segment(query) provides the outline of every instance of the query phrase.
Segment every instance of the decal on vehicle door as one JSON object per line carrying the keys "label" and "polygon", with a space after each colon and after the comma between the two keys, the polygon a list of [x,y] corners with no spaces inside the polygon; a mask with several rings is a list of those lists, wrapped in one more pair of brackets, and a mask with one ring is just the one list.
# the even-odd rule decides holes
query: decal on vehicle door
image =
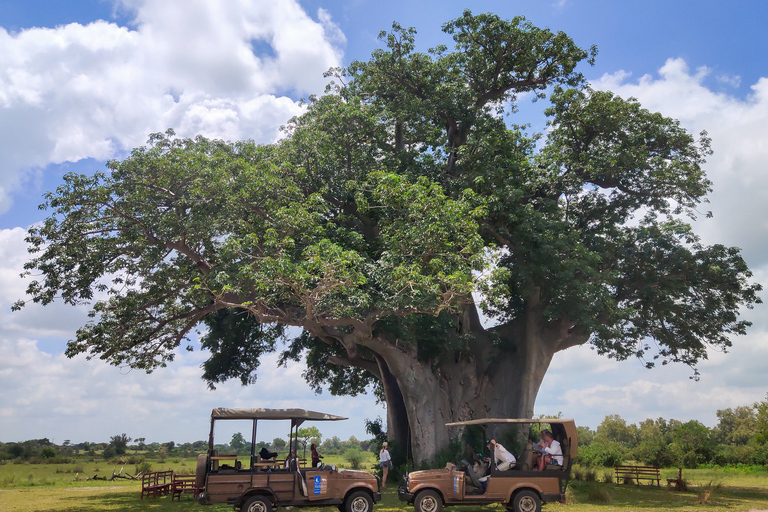
{"label": "decal on vehicle door", "polygon": [[459,476],[460,475],[456,474],[454,476],[454,493],[458,494],[459,492]]}
{"label": "decal on vehicle door", "polygon": [[327,494],[327,479],[322,477],[318,475],[313,477],[313,494],[316,495]]}

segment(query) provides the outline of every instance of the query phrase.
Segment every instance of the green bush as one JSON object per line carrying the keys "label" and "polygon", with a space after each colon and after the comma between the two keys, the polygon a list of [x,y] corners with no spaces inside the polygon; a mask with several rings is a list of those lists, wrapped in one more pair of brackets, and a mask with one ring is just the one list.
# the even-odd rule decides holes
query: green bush
{"label": "green bush", "polygon": [[611,497],[609,492],[602,486],[594,484],[587,487],[587,499],[590,503],[605,504],[611,504]]}
{"label": "green bush", "polygon": [[634,459],[646,465],[658,467],[669,467],[678,462],[673,452],[664,440],[660,438],[646,440],[640,443],[632,452]]}
{"label": "green bush", "polygon": [[624,461],[627,451],[624,446],[616,442],[611,441],[595,440],[593,443],[579,450],[578,460],[581,465],[589,467],[595,467],[599,466],[606,467],[612,467],[620,464]]}
{"label": "green bush", "polygon": [[360,469],[361,465],[365,458],[364,454],[359,448],[354,447],[347,449],[344,453],[344,458],[350,465],[351,469]]}

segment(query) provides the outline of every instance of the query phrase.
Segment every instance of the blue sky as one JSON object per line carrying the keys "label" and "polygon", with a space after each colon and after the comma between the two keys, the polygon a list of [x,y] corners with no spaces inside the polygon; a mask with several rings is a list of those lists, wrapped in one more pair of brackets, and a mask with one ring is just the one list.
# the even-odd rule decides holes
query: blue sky
{"label": "blue sky", "polygon": [[[460,14],[468,4],[449,0],[423,2],[343,0],[267,1],[146,0],[34,1],[0,1],[0,217],[0,372],[0,442],[39,437],[75,440],[105,440],[118,432],[159,441],[186,441],[205,438],[207,412],[214,406],[295,406],[348,414],[352,419],[327,434],[364,437],[362,419],[384,414],[371,397],[341,398],[313,394],[301,380],[301,365],[279,370],[266,360],[257,385],[245,388],[231,382],[209,392],[200,379],[200,353],[184,354],[170,367],[150,375],[113,368],[96,361],[63,358],[65,342],[86,319],[84,310],[56,305],[10,314],[10,304],[22,296],[25,284],[17,277],[25,260],[24,229],[45,217],[37,208],[45,191],[55,189],[65,172],[92,172],[144,142],[149,133],[171,127],[181,134],[272,142],[279,126],[302,109],[296,100],[324,89],[323,70],[366,57],[379,45],[375,37],[395,20],[418,29],[417,45],[423,50],[440,43],[451,44],[439,26]],[[768,141],[768,37],[761,24],[768,16],[768,4],[757,1],[659,1],[629,2],[586,0],[516,1],[472,1],[473,12],[491,11],[507,18],[523,14],[536,25],[565,31],[583,47],[598,45],[597,65],[581,69],[595,86],[638,98],[648,108],[678,118],[689,131],[709,130],[716,151],[706,168],[716,187],[708,207],[716,216],[695,226],[706,242],[741,246],[757,280],[768,285]],[[647,372],[637,360],[618,363],[597,356],[586,346],[557,355],[540,391],[536,413],[562,413],[594,428],[606,414],[619,413],[632,422],[659,416],[701,420],[712,427],[716,409],[747,404],[765,397],[768,381],[763,367],[768,357],[768,329],[762,306],[744,314],[756,324],[747,336],[736,340],[730,354],[713,353],[701,367],[702,381],[691,382],[688,367],[667,367]],[[515,122],[541,127],[540,104],[523,103]]]}

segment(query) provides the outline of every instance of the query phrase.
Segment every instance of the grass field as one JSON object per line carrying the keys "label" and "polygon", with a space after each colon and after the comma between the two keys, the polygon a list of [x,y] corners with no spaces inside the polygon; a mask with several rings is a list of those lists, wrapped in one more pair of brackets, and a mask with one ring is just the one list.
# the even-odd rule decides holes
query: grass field
{"label": "grass field", "polygon": [[[174,502],[168,497],[140,500],[140,483],[133,481],[120,480],[108,481],[98,480],[85,481],[86,477],[96,475],[107,477],[120,470],[120,465],[97,461],[72,464],[0,464],[0,510],[19,512],[45,511],[66,512],[127,511],[233,510],[227,505],[202,507],[188,496]],[[665,511],[735,511],[768,510],[768,474],[765,470],[717,468],[710,469],[684,470],[684,477],[690,486],[689,491],[683,492],[647,485],[640,486],[578,481],[571,482],[568,491],[568,504],[550,503],[543,510],[555,512]],[[383,494],[383,499],[375,508],[381,512],[397,512],[414,509],[397,500],[395,482],[391,482]],[[193,473],[195,465],[195,459],[169,459],[165,463],[152,462],[153,470],[171,469],[177,472]],[[499,505],[486,507],[464,506],[454,508],[460,512],[501,512],[505,509]],[[341,457],[329,456],[324,459],[327,463],[344,467],[345,463]],[[676,470],[662,470],[662,480],[676,476]],[[336,508],[314,509],[302,509],[307,512],[331,511],[336,512]],[[136,466],[126,465],[123,471],[133,475]],[[369,469],[373,463],[373,456],[363,465]],[[598,479],[602,479],[603,471],[598,471]]]}

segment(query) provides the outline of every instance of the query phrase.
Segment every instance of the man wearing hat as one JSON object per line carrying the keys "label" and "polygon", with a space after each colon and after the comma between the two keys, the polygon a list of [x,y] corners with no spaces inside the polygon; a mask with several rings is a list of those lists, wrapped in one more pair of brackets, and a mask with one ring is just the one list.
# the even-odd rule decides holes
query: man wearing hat
{"label": "man wearing hat", "polygon": [[505,471],[514,467],[516,463],[516,459],[514,455],[504,448],[501,444],[496,442],[495,439],[491,439],[487,444],[488,449],[492,451],[496,462],[496,466],[499,471]]}

